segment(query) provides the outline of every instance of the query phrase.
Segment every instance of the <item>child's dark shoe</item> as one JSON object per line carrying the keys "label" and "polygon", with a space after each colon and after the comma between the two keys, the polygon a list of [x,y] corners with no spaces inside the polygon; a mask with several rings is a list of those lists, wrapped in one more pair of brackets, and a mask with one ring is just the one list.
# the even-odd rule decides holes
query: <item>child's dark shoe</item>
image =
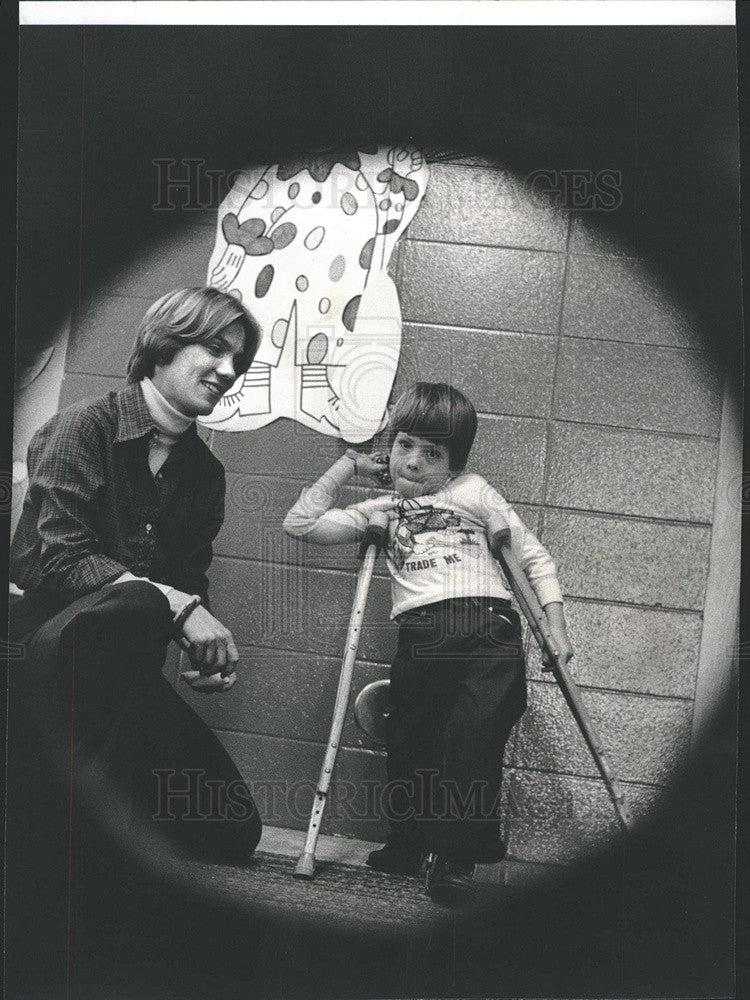
{"label": "child's dark shoe", "polygon": [[432,898],[439,902],[449,905],[462,905],[470,900],[475,890],[474,880],[475,864],[455,860],[443,854],[430,853],[423,856],[420,873],[423,878],[426,892]]}
{"label": "child's dark shoe", "polygon": [[419,873],[421,856],[419,850],[399,845],[394,845],[386,843],[382,848],[375,850],[369,854],[366,865],[374,870],[402,875],[415,875]]}

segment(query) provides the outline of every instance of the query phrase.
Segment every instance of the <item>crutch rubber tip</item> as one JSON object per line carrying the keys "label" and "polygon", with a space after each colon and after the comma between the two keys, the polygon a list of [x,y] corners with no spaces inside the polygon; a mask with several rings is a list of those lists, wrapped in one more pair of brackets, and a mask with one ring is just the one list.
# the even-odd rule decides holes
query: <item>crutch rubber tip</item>
{"label": "crutch rubber tip", "polygon": [[304,852],[299,858],[293,874],[295,878],[313,880],[315,868],[315,858],[313,853],[309,852]]}

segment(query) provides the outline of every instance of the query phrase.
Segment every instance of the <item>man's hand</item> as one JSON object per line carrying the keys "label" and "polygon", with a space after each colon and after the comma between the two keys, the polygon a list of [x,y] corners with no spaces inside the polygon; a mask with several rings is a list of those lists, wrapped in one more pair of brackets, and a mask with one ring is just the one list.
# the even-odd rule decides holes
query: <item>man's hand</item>
{"label": "man's hand", "polygon": [[231,632],[200,604],[188,617],[183,626],[183,636],[191,644],[187,652],[192,664],[204,676],[220,673],[224,679],[229,677],[234,671],[239,658],[237,649]]}
{"label": "man's hand", "polygon": [[[182,626],[182,638],[179,644],[187,652],[192,664],[204,676],[220,673],[225,678],[232,674],[239,659],[237,649],[230,631],[200,604],[190,614]],[[192,595],[170,588],[166,594],[173,616],[177,616],[192,599]]]}

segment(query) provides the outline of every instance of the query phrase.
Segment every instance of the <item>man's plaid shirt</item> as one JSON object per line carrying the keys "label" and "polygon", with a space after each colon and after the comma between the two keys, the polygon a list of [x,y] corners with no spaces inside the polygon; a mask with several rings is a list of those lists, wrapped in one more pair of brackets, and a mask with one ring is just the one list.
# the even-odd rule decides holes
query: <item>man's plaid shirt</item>
{"label": "man's plaid shirt", "polygon": [[156,429],[138,384],[89,402],[76,405],[57,414],[36,433],[28,449],[29,486],[11,552],[11,579],[27,593],[59,607],[116,579],[125,570],[206,598],[208,584],[206,573],[212,558],[212,542],[224,521],[225,471],[198,435],[194,425],[177,441],[155,478],[148,467],[149,442]]}

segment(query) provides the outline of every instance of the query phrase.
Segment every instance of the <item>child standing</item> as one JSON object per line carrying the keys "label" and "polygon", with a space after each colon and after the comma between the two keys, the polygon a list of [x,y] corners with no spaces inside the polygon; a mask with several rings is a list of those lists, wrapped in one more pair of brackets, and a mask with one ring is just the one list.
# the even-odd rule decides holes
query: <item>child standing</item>
{"label": "child standing", "polygon": [[520,620],[487,541],[487,529],[500,515],[511,529],[511,547],[545,611],[564,663],[574,654],[567,635],[560,589],[551,557],[501,495],[480,476],[464,471],[478,425],[475,409],[462,393],[447,384],[417,383],[398,399],[389,418],[389,471],[394,493],[339,509],[334,507],[339,490],[354,476],[368,476],[383,485],[384,459],[348,450],[311,488],[305,489],[285,520],[284,528],[290,535],[324,545],[360,539],[374,511],[387,510],[389,523],[386,557],[392,580],[393,617],[399,625],[398,646],[391,672],[392,726],[387,743],[388,793],[385,806],[391,828],[386,844],[368,857],[369,867],[394,873],[423,875],[428,894],[448,900],[471,890],[475,864],[499,862],[506,851],[500,835],[499,804],[503,757],[508,736],[526,708],[526,684]]}

